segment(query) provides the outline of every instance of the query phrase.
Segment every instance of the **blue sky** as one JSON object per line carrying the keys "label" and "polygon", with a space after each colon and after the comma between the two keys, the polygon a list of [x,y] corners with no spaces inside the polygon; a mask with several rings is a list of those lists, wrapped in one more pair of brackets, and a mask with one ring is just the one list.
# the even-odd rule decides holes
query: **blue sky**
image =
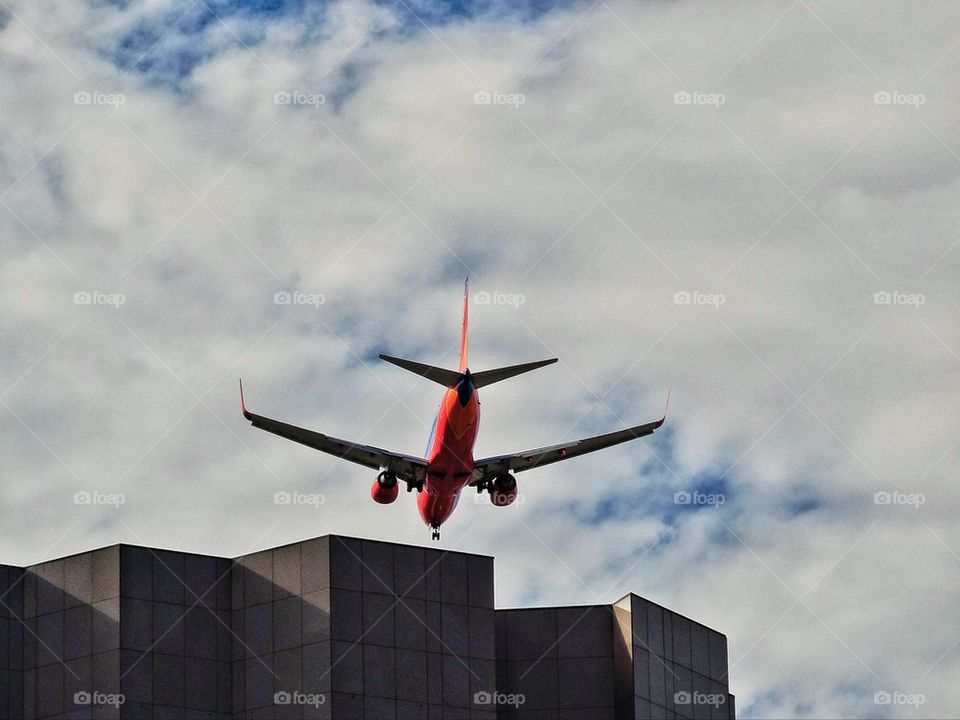
{"label": "blue sky", "polygon": [[[409,495],[384,508],[368,500],[373,474],[251,429],[239,415],[238,375],[253,410],[338,436],[414,454],[423,447],[440,396],[434,386],[375,359],[380,351],[435,364],[455,364],[463,277],[476,295],[471,319],[472,361],[479,369],[557,356],[558,364],[484,390],[478,457],[540,446],[655,419],[672,387],[669,422],[656,436],[519,476],[521,501],[506,510],[465,500],[444,530],[444,547],[495,554],[500,605],[611,602],[632,590],[728,634],[733,688],[742,717],[950,717],[960,712],[958,504],[960,352],[956,199],[960,184],[960,132],[956,126],[960,23],[950,3],[706,3],[399,3],[347,0],[317,4],[130,3],[10,5],[0,44],[0,233],[2,496],[5,562],[23,564],[120,541],[233,555],[331,532],[417,543],[428,541]],[[272,498],[280,490],[323,494],[318,507],[278,506]],[[923,694],[921,706],[874,704],[880,691]],[[81,491],[122,494],[120,506],[77,506]],[[276,305],[277,292],[299,292],[323,302]]]}

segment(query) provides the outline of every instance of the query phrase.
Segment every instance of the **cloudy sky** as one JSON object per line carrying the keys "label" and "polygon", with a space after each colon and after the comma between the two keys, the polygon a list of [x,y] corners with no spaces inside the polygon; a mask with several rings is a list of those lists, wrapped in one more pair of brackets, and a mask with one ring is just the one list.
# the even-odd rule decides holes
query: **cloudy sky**
{"label": "cloudy sky", "polygon": [[[424,448],[440,388],[375,359],[382,352],[454,366],[463,277],[477,295],[471,325],[474,370],[556,356],[560,364],[485,390],[478,457],[519,450],[653,420],[673,387],[669,423],[656,436],[520,476],[520,503],[504,510],[466,500],[444,528],[443,547],[496,555],[498,606],[609,602],[631,590],[719,629],[729,637],[732,688],[742,717],[939,717],[960,715],[960,532],[957,528],[960,370],[958,194],[960,190],[960,17],[953,2],[707,1],[336,0],[321,3],[188,0],[74,2],[0,1],[0,419],[2,562],[24,564],[120,541],[232,556],[329,532],[429,544],[411,495],[383,508],[368,499],[373,473],[250,428],[239,413],[238,376],[254,411],[333,434],[415,455]],[[276,492],[303,492],[317,504],[277,505]],[[892,704],[875,704],[877,692],[901,693]]]}

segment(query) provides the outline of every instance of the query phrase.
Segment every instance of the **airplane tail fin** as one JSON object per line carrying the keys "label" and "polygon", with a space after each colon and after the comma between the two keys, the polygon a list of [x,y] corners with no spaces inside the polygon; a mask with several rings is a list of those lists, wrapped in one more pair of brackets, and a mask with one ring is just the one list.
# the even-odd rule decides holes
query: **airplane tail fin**
{"label": "airplane tail fin", "polygon": [[550,359],[515,365],[479,372],[472,375],[473,384],[477,389],[541,367],[557,362],[557,358]]}
{"label": "airplane tail fin", "polygon": [[[469,305],[468,278],[464,285],[464,297],[462,326],[459,359],[459,370],[455,371],[382,354],[378,355],[381,359],[449,388],[455,388],[465,376],[468,363],[468,309]],[[470,375],[474,387],[480,388],[556,362],[557,358],[493,369],[476,373]]]}
{"label": "airplane tail fin", "polygon": [[452,388],[456,386],[462,377],[462,373],[455,371],[382,354],[379,354],[380,359],[387,361],[402,368],[431,380],[448,388]]}
{"label": "airplane tail fin", "polygon": [[464,285],[464,292],[463,315],[460,345],[459,360],[459,370],[461,373],[468,367],[468,301],[469,297],[468,292],[468,278],[466,278]]}

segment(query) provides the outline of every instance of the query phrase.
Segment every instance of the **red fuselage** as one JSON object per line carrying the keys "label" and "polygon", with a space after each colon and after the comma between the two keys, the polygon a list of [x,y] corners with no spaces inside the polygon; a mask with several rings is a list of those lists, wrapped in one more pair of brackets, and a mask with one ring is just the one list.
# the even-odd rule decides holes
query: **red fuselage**
{"label": "red fuselage", "polygon": [[418,505],[421,516],[426,524],[437,529],[454,511],[463,488],[470,482],[474,466],[473,450],[479,427],[479,399],[468,370],[463,379],[457,387],[446,390],[440,405],[426,452],[427,468],[423,490],[418,496]]}

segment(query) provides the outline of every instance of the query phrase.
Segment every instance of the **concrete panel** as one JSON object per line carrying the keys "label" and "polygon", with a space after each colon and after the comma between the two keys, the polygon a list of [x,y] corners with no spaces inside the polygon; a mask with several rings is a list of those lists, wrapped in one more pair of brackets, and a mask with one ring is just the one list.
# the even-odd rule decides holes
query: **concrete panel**
{"label": "concrete panel", "polygon": [[152,630],[152,609],[150,601],[132,598],[120,598],[120,648],[143,651],[149,650],[153,641]]}
{"label": "concrete panel", "polygon": [[673,632],[673,647],[674,661],[683,666],[692,669],[692,651],[691,628],[692,624],[690,620],[675,613],[672,618]]}
{"label": "concrete panel", "polygon": [[185,609],[184,605],[177,605],[154,602],[152,606],[152,649],[156,652],[183,656],[185,647],[184,637],[185,637],[183,618]]}
{"label": "concrete panel", "polygon": [[440,636],[442,640],[443,652],[452,654],[462,658],[468,657],[470,651],[469,642],[469,628],[467,607],[463,606],[444,603],[441,607],[441,629]]}
{"label": "concrete panel", "polygon": [[248,607],[244,610],[244,628],[243,639],[246,645],[244,652],[245,656],[265,656],[273,651],[272,612],[272,603],[255,605]]}
{"label": "concrete panel", "polygon": [[718,632],[709,631],[710,668],[709,676],[713,679],[726,684],[727,680],[728,665],[727,660],[727,638]]}
{"label": "concrete panel", "polygon": [[428,675],[427,656],[425,652],[399,649],[396,653],[396,678],[395,683],[397,699],[419,704],[426,703],[428,699],[427,685],[434,680]]}
{"label": "concrete panel", "polygon": [[396,647],[401,648],[420,651],[425,651],[427,647],[426,614],[426,602],[418,599],[408,598],[396,606],[395,614]]}
{"label": "concrete panel", "polygon": [[560,657],[587,657],[600,656],[613,657],[613,620],[611,608],[607,605],[598,607],[572,608],[561,608],[557,610],[557,632],[559,639],[558,650]]}
{"label": "concrete panel", "polygon": [[343,590],[335,587],[330,590],[331,611],[330,615],[331,639],[353,642],[359,641],[363,633],[363,595],[359,592]]}
{"label": "concrete panel", "polygon": [[425,599],[426,595],[425,565],[424,550],[420,548],[401,546],[397,546],[394,550],[394,573],[396,594],[406,598]]}
{"label": "concrete panel", "polygon": [[300,543],[276,548],[273,552],[273,599],[277,600],[297,596],[301,593],[301,548]]}
{"label": "concrete panel", "polygon": [[143,702],[148,703],[152,702],[153,668],[153,657],[149,654],[145,655],[140,651],[120,650],[120,688],[127,702]]}
{"label": "concrete panel", "polygon": [[37,615],[42,615],[63,610],[63,596],[64,574],[62,561],[52,561],[34,567],[37,577]]}
{"label": "concrete panel", "polygon": [[396,698],[396,652],[394,648],[371,645],[365,645],[363,651],[363,663],[364,685],[363,690],[366,697]]}
{"label": "concrete panel", "polygon": [[42,615],[36,618],[36,631],[37,639],[36,664],[38,668],[47,665],[61,662],[64,650],[63,643],[64,616],[62,612],[55,612],[50,614]]}
{"label": "concrete panel", "polygon": [[91,601],[96,602],[120,596],[120,546],[114,545],[113,547],[106,548],[91,553]]}
{"label": "concrete panel", "polygon": [[364,716],[367,718],[376,718],[384,720],[395,720],[396,716],[396,705],[395,700],[377,697],[367,694],[364,701]]}
{"label": "concrete panel", "polygon": [[302,646],[301,623],[301,601],[299,597],[291,596],[272,603],[273,609],[273,648],[276,652]]}
{"label": "concrete panel", "polygon": [[185,659],[181,656],[168,655],[153,653],[153,700],[154,704],[183,707],[185,695]]}
{"label": "concrete panel", "polygon": [[661,607],[652,603],[647,603],[647,618],[648,648],[650,652],[661,657],[664,653],[663,626],[663,611]]}
{"label": "concrete panel", "polygon": [[443,686],[443,704],[447,707],[469,708],[473,702],[470,693],[469,670],[464,660],[456,656],[444,654],[442,658]]}
{"label": "concrete panel", "polygon": [[247,607],[272,601],[273,596],[272,579],[273,574],[272,561],[272,551],[267,550],[240,558],[240,562],[243,569],[243,605]]}
{"label": "concrete panel", "polygon": [[559,704],[561,708],[584,708],[609,706],[612,710],[614,699],[613,672],[612,657],[590,657],[588,658],[562,658],[558,661],[559,673]]}
{"label": "concrete panel", "polygon": [[391,646],[395,645],[395,599],[390,596],[364,592],[362,596],[363,626],[363,643],[370,644]]}
{"label": "concrete panel", "polygon": [[244,661],[244,708],[250,708],[272,706],[273,698],[272,657],[262,658],[249,658]]}
{"label": "concrete panel", "polygon": [[92,553],[85,553],[64,559],[64,589],[65,593],[64,604],[65,608],[87,605],[92,601]]}
{"label": "concrete panel", "polygon": [[631,631],[633,635],[632,643],[645,649],[649,649],[648,615],[647,606],[650,604],[645,600],[635,595],[631,595],[631,610],[632,622]]}
{"label": "concrete panel", "polygon": [[97,653],[120,648],[120,597],[114,598],[93,603],[91,617],[91,653]]}
{"label": "concrete panel", "polygon": [[36,672],[36,693],[37,711],[40,716],[55,716],[63,713],[64,709],[63,698],[63,676],[64,668],[58,664],[40,668]]}
{"label": "concrete panel", "polygon": [[331,638],[330,627],[331,593],[329,589],[307,592],[302,598],[301,612],[302,632],[302,641],[304,645],[326,641]]}
{"label": "concrete panel", "polygon": [[324,537],[301,543],[301,591],[305,594],[330,588],[330,571],[329,538]]}
{"label": "concrete panel", "polygon": [[304,646],[301,653],[301,671],[302,677],[301,681],[303,691],[307,693],[329,693],[332,687],[331,670],[331,642],[323,642]]}
{"label": "concrete panel", "polygon": [[696,623],[692,623],[692,669],[696,672],[705,676],[709,676],[710,670],[709,631],[703,626]]}
{"label": "concrete panel", "polygon": [[354,539],[335,536],[330,536],[329,544],[330,558],[330,581],[331,587],[357,591],[362,590],[361,570],[362,546],[360,541]]}
{"label": "concrete panel", "polygon": [[495,636],[495,612],[491,608],[470,606],[468,610],[469,652],[470,657],[492,660],[496,659]]}
{"label": "concrete panel", "polygon": [[218,660],[218,630],[220,626],[212,610],[197,606],[189,609],[184,608],[185,614],[180,623],[184,630],[184,654],[188,657]]}
{"label": "concrete panel", "polygon": [[192,605],[199,599],[203,604],[213,608],[217,607],[216,585],[218,580],[217,563],[215,558],[207,556],[186,553],[183,557],[184,565],[183,579],[186,585],[185,592],[185,598],[188,605]]}
{"label": "concrete panel", "polygon": [[441,600],[445,603],[454,603],[466,605],[468,601],[468,586],[467,557],[459,553],[445,553],[440,560],[441,582]]}
{"label": "concrete panel", "polygon": [[[364,685],[363,666],[363,649],[361,645],[346,642],[332,641],[331,646],[331,687],[334,692],[357,694],[362,694]],[[334,709],[334,715],[338,714]]]}
{"label": "concrete panel", "polygon": [[557,659],[544,659],[539,661],[533,660],[508,661],[508,672],[514,679],[511,691],[524,694],[526,702],[523,707],[523,711],[531,711],[535,709],[555,709],[559,706],[558,665]]}
{"label": "concrete panel", "polygon": [[362,583],[362,590],[366,593],[394,594],[394,564],[393,545],[386,543],[365,540],[362,544],[362,568],[361,573]]}
{"label": "concrete panel", "polygon": [[468,572],[468,594],[469,604],[477,607],[494,608],[494,571],[492,558],[477,556],[467,556]]}
{"label": "concrete panel", "polygon": [[183,605],[185,601],[184,570],[184,557],[182,553],[156,550],[152,552],[153,572],[153,600],[158,601]]}
{"label": "concrete panel", "polygon": [[504,611],[506,622],[506,655],[508,660],[531,659],[535,660],[541,657],[556,658],[558,654],[557,611],[553,608]]}
{"label": "concrete panel", "polygon": [[439,652],[443,651],[441,638],[442,636],[442,623],[441,604],[430,601],[426,602],[426,613],[427,623],[426,634],[427,652]]}
{"label": "concrete panel", "polygon": [[217,694],[210,690],[217,687],[217,663],[212,660],[189,658],[185,662],[184,687],[185,707],[192,710],[207,711],[217,711]]}
{"label": "concrete panel", "polygon": [[64,612],[64,620],[66,631],[64,636],[63,659],[67,660],[90,655],[92,651],[92,607],[87,606],[73,607]]}
{"label": "concrete panel", "polygon": [[633,665],[634,669],[633,678],[634,693],[636,697],[650,700],[650,668],[653,661],[650,656],[649,652],[641,648],[637,647],[634,651],[634,661]]}

